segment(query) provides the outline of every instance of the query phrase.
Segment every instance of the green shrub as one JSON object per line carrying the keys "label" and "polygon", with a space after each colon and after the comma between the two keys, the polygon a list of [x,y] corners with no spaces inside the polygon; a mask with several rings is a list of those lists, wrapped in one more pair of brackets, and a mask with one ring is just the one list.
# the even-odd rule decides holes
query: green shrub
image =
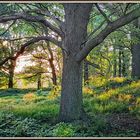
{"label": "green shrub", "polygon": [[57,124],[51,128],[50,129],[49,134],[50,136],[59,137],[70,137],[74,136],[75,131],[73,126],[70,124],[64,123],[62,122]]}
{"label": "green shrub", "polygon": [[128,130],[124,131],[115,131],[108,135],[111,137],[135,137],[139,136],[139,133],[133,130]]}
{"label": "green shrub", "polygon": [[6,137],[4,136],[9,137],[7,136],[11,137],[16,136],[22,137],[23,135],[24,137],[29,136],[34,136],[38,129],[40,129],[40,126],[38,122],[37,121],[37,120],[31,118],[27,118],[23,119],[21,117],[17,117],[12,113],[4,112],[0,112],[0,136],[2,137]]}

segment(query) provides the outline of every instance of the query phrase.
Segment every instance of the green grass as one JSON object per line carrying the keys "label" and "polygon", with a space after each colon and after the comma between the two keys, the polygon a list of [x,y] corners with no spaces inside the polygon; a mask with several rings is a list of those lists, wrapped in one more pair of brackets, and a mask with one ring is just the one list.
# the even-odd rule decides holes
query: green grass
{"label": "green grass", "polygon": [[[35,137],[54,136],[58,137],[61,136],[70,137],[68,136],[81,137],[86,137],[90,136],[94,137],[98,137],[105,136],[103,137],[113,136],[117,137],[118,136],[140,136],[140,129],[139,125],[140,121],[140,81],[135,81],[131,79],[121,78],[116,78],[107,80],[102,78],[97,78],[91,79],[88,86],[84,87],[84,95],[83,93],[84,101],[84,108],[86,112],[90,117],[90,120],[86,122],[84,121],[76,121],[72,123],[57,123],[57,118],[59,113],[60,95],[60,88],[54,87],[58,90],[56,91],[48,89],[45,89],[38,91],[34,89],[18,89],[0,90],[0,136],[11,136],[9,137],[18,136],[29,136]],[[114,120],[114,117],[116,117],[115,122],[110,120]],[[130,126],[126,126],[129,125],[129,120],[130,122]]]}

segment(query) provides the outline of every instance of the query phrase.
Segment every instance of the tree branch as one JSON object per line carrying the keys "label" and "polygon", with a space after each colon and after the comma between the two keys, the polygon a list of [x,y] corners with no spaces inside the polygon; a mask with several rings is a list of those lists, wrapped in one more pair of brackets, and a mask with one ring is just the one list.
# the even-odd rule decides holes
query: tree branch
{"label": "tree branch", "polygon": [[[106,21],[107,20],[103,20],[99,26],[92,31],[94,32],[92,32],[88,35],[87,40],[93,35],[103,26]],[[113,11],[108,17],[112,16],[114,13]]]}
{"label": "tree branch", "polygon": [[0,41],[13,41],[14,42],[15,41],[27,39],[32,39],[34,37],[22,37],[20,38],[0,38]]}
{"label": "tree branch", "polygon": [[79,53],[77,53],[76,57],[76,61],[81,61],[89,54],[91,50],[104,41],[104,40],[109,34],[113,32],[117,29],[129,23],[135,19],[139,17],[140,17],[140,8],[138,8],[129,13],[124,16],[121,17],[113,22],[109,23],[105,28],[105,29],[100,32],[96,37],[91,39],[88,41],[87,42],[85,45],[85,47],[83,47]]}
{"label": "tree branch", "polygon": [[13,59],[12,55],[11,57],[9,57],[5,58],[1,63],[0,61],[0,66],[4,65],[9,59]]}
{"label": "tree branch", "polygon": [[53,25],[47,20],[40,16],[33,16],[29,14],[25,13],[15,13],[17,14],[6,16],[1,16],[0,19],[0,23],[4,23],[8,21],[20,19],[23,19],[27,21],[34,22],[38,22],[44,25],[49,28],[53,31],[57,33],[59,36],[63,37],[64,36],[62,31],[58,28]]}
{"label": "tree branch", "polygon": [[33,54],[32,54],[34,58],[38,59],[49,60],[45,57],[41,56],[37,56]]}
{"label": "tree branch", "polygon": [[99,69],[101,67],[97,64],[95,64],[91,62],[86,59],[84,61],[88,63],[86,64],[93,66],[95,68]]}
{"label": "tree branch", "polygon": [[34,12],[40,15],[48,16],[49,17],[60,27],[60,26],[62,23],[62,21],[51,14],[49,10],[45,9],[46,10],[40,10],[42,9],[38,10],[40,9],[36,10],[31,10],[28,12]]}
{"label": "tree branch", "polygon": [[124,15],[125,15],[127,11],[131,4],[129,2],[128,5],[127,3],[124,11]]}
{"label": "tree branch", "polygon": [[42,40],[46,40],[50,41],[56,45],[60,47],[61,47],[61,42],[58,41],[50,37],[46,36],[42,36],[40,37],[35,37],[30,40],[24,44],[22,45],[21,46],[20,50],[14,55],[16,56],[12,56],[5,58],[1,63],[0,61],[0,66],[1,66],[6,63],[9,59],[16,60],[20,55],[24,53],[25,49],[30,45],[40,41]]}
{"label": "tree branch", "polygon": [[61,47],[61,42],[59,42],[56,40],[50,37],[46,36],[42,36],[40,37],[35,37],[29,41],[27,42],[23,45],[22,46],[15,56],[14,55],[15,60],[19,55],[23,54],[24,50],[25,52],[26,47],[27,47],[32,44],[38,42],[42,40],[46,40],[50,41],[60,47]]}
{"label": "tree branch", "polygon": [[1,37],[3,35],[15,24],[16,20],[11,23],[13,24],[10,24],[8,28],[2,33],[0,35]]}
{"label": "tree branch", "polygon": [[109,24],[111,22],[108,18],[106,14],[105,14],[97,3],[95,5],[98,10],[102,15]]}

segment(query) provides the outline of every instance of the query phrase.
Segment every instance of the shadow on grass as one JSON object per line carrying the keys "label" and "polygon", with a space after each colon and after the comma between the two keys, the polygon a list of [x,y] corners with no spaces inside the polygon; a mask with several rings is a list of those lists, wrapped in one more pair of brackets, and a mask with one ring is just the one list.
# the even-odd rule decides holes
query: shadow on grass
{"label": "shadow on grass", "polygon": [[[38,90],[36,88],[22,89],[14,88],[12,89],[0,89],[0,97],[13,96],[17,96],[29,93],[30,92],[35,92]],[[48,88],[44,88],[40,90],[44,91],[49,91],[52,89]]]}

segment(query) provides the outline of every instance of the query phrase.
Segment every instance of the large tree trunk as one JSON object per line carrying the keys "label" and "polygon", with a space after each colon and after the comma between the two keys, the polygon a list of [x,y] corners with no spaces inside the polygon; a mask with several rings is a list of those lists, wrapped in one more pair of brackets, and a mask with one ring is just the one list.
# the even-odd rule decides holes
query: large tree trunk
{"label": "large tree trunk", "polygon": [[82,46],[80,45],[85,41],[87,30],[87,26],[89,19],[89,15],[91,10],[92,4],[64,4],[65,14],[65,31],[64,46],[65,51],[63,51],[63,63],[62,82],[62,88],[61,99],[60,112],[59,117],[60,121],[70,121],[74,120],[79,119],[82,117],[82,69],[82,62],[77,62],[75,59],[76,53],[79,52]]}
{"label": "large tree trunk", "polygon": [[68,60],[64,59],[64,64],[62,78],[62,86],[61,101],[60,116],[60,120],[63,121],[70,121],[81,118],[82,112],[82,65],[81,63],[77,63],[73,58],[69,58],[67,59]]}
{"label": "large tree trunk", "polygon": [[132,48],[132,77],[135,78],[140,78],[140,44],[136,44],[138,45],[134,45]]}
{"label": "large tree trunk", "polygon": [[9,77],[8,84],[8,88],[13,88],[14,84],[14,72],[16,64],[16,61],[15,60],[11,60],[10,62],[9,69]]}

